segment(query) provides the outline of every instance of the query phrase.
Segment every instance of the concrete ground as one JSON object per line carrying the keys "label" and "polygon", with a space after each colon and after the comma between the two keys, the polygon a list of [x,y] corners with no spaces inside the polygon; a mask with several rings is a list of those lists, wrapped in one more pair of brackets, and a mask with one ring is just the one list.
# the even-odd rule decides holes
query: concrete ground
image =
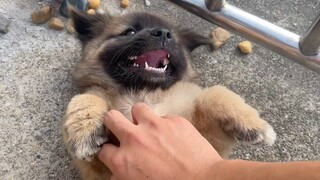
{"label": "concrete ground", "polygon": [[[0,14],[11,21],[8,34],[0,34],[0,138],[0,179],[77,179],[78,176],[61,142],[60,126],[63,113],[70,98],[78,92],[72,81],[71,73],[75,64],[79,59],[80,46],[73,36],[65,32],[58,32],[46,29],[46,25],[35,25],[31,23],[30,14],[38,5],[38,0],[0,0]],[[201,76],[202,84],[208,86],[218,84],[224,85],[236,92],[246,99],[248,103],[259,110],[263,118],[272,124],[278,135],[278,139],[273,147],[252,148],[238,145],[231,157],[253,160],[268,161],[320,160],[320,135],[319,131],[320,111],[320,75],[261,47],[255,45],[253,54],[243,55],[237,50],[236,45],[243,38],[233,35],[227,44],[213,53],[209,52],[207,48],[200,48],[193,53],[197,69]],[[320,11],[320,0],[266,0],[233,0],[229,2],[252,13],[299,34],[303,33]],[[102,1],[104,9],[113,14],[142,9],[156,13],[176,23],[207,35],[214,26],[180,9],[165,1],[151,0],[151,7],[145,7],[143,0],[132,0],[131,6],[126,10],[120,10],[118,0],[108,0]]]}

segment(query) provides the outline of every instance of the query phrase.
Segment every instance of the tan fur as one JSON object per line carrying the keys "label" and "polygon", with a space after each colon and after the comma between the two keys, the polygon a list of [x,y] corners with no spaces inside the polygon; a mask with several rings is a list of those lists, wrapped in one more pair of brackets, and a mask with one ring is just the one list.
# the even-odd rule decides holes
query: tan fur
{"label": "tan fur", "polygon": [[[113,109],[117,109],[123,112],[131,121],[131,116],[130,112],[132,105],[138,102],[145,102],[151,106],[158,115],[175,114],[189,119],[202,134],[217,150],[222,156],[227,157],[236,142],[235,135],[239,132],[244,132],[248,129],[253,129],[259,131],[264,136],[264,132],[270,127],[264,120],[260,119],[257,112],[243,101],[240,97],[222,86],[216,86],[204,90],[195,84],[186,82],[179,82],[167,91],[158,90],[154,93],[146,92],[145,91],[137,94],[133,93],[129,93],[124,96],[115,97],[111,107],[106,106],[107,102],[103,102],[103,98],[89,94],[85,94],[79,95],[73,98],[68,107],[66,120],[64,126],[70,129],[74,128],[77,129],[81,128],[85,129],[80,135],[69,130],[66,131],[73,134],[68,136],[81,142],[81,137],[92,132],[92,123],[89,122],[101,121],[106,110]],[[95,157],[93,161],[76,160],[75,162],[80,169],[85,179],[104,179],[109,173],[102,163]],[[266,139],[260,139],[261,141],[265,140],[269,137],[265,137]],[[100,109],[101,113],[97,113]],[[78,118],[71,118],[76,116]]]}
{"label": "tan fur", "polygon": [[254,145],[264,143],[271,145],[275,139],[275,134],[271,126],[265,121],[260,118],[256,110],[246,104],[242,98],[224,87],[220,86],[214,86],[210,88],[202,88],[194,83],[196,75],[191,62],[189,53],[185,50],[183,51],[188,58],[188,64],[187,71],[183,79],[166,90],[158,89],[154,91],[141,91],[137,92],[127,91],[121,91],[118,86],[105,72],[99,58],[101,51],[108,46],[112,46],[113,40],[105,40],[106,34],[117,34],[127,28],[124,25],[128,16],[120,19],[115,19],[109,29],[99,37],[89,42],[83,50],[83,58],[77,67],[74,75],[75,79],[83,93],[74,97],[69,104],[67,108],[63,125],[63,133],[64,141],[70,153],[74,158],[74,162],[81,172],[84,179],[89,180],[110,179],[110,171],[97,159],[96,154],[100,149],[100,145],[107,141],[107,134],[102,122],[105,112],[111,109],[116,109],[120,111],[131,121],[131,109],[132,105],[138,102],[146,102],[160,116],[168,114],[182,116],[189,120],[199,131],[217,150],[223,157],[227,157],[234,146],[237,138],[246,143]]}

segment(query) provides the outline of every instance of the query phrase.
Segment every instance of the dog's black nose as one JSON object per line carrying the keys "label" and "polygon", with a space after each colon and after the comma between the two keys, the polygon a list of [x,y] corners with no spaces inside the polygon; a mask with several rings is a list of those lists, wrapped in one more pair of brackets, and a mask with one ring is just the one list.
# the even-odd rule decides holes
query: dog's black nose
{"label": "dog's black nose", "polygon": [[171,40],[172,36],[171,38],[171,33],[168,29],[162,28],[156,28],[154,29],[150,32],[152,36],[153,36],[164,45],[168,43]]}

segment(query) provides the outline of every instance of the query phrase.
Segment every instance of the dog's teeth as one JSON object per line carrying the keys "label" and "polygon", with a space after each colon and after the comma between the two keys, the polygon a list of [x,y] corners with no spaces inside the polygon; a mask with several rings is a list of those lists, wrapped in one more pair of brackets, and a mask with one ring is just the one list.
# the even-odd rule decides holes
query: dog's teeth
{"label": "dog's teeth", "polygon": [[163,60],[163,65],[165,65],[169,64],[169,60],[167,58]]}
{"label": "dog's teeth", "polygon": [[165,65],[164,69],[163,67],[164,71],[167,69],[167,65]]}
{"label": "dog's teeth", "polygon": [[140,65],[135,63],[133,65],[134,67],[138,67]]}
{"label": "dog's teeth", "polygon": [[137,58],[137,56],[132,56],[127,58],[130,60],[136,60]]}
{"label": "dog's teeth", "polygon": [[170,54],[169,53],[167,57],[170,58]]}
{"label": "dog's teeth", "polygon": [[162,68],[157,68],[149,66],[147,62],[145,62],[145,70],[152,71],[160,73],[164,73],[167,67],[168,66],[166,66]]}

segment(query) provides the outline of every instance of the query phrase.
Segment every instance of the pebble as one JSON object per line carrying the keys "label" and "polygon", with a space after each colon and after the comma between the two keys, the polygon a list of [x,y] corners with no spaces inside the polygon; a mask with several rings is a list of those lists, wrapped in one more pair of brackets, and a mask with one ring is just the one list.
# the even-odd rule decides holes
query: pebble
{"label": "pebble", "polygon": [[75,31],[73,24],[73,21],[70,19],[69,18],[66,24],[66,30],[71,34],[73,34]]}
{"label": "pebble", "polygon": [[252,52],[252,43],[249,41],[243,41],[239,43],[238,46],[241,52],[245,54],[248,54]]}
{"label": "pebble", "polygon": [[54,17],[50,19],[48,23],[48,27],[55,30],[63,30],[64,28],[64,23],[58,18]]}
{"label": "pebble", "polygon": [[7,34],[9,30],[8,27],[9,29],[9,24],[10,24],[9,20],[0,14],[0,33],[6,34],[6,32]]}
{"label": "pebble", "polygon": [[95,15],[96,13],[94,9],[90,9],[86,12],[91,15]]}
{"label": "pebble", "polygon": [[218,27],[219,28],[214,29],[211,34],[211,37],[213,41],[213,48],[216,49],[217,49],[223,45],[230,37],[230,36],[229,32],[222,28]]}
{"label": "pebble", "polygon": [[98,12],[96,13],[103,14],[106,12],[102,9],[100,8],[96,10]]}
{"label": "pebble", "polygon": [[145,4],[146,6],[150,6],[151,4],[149,0],[145,0]]}
{"label": "pebble", "polygon": [[68,4],[71,5],[77,9],[78,9],[85,12],[89,9],[89,4],[88,0],[63,0],[63,1],[59,9],[60,13],[61,14],[66,17],[69,17],[68,8]]}
{"label": "pebble", "polygon": [[34,134],[35,139],[38,141],[42,140],[43,134],[39,131],[35,131]]}
{"label": "pebble", "polygon": [[39,9],[32,12],[31,17],[33,23],[38,24],[42,24],[48,21],[52,16],[52,9],[51,7],[46,5]]}
{"label": "pebble", "polygon": [[127,8],[129,5],[129,0],[121,0],[121,7],[123,8]]}
{"label": "pebble", "polygon": [[90,9],[98,9],[100,6],[100,0],[89,0],[89,5]]}
{"label": "pebble", "polygon": [[36,155],[36,159],[41,159],[41,155],[37,154],[39,155]]}

